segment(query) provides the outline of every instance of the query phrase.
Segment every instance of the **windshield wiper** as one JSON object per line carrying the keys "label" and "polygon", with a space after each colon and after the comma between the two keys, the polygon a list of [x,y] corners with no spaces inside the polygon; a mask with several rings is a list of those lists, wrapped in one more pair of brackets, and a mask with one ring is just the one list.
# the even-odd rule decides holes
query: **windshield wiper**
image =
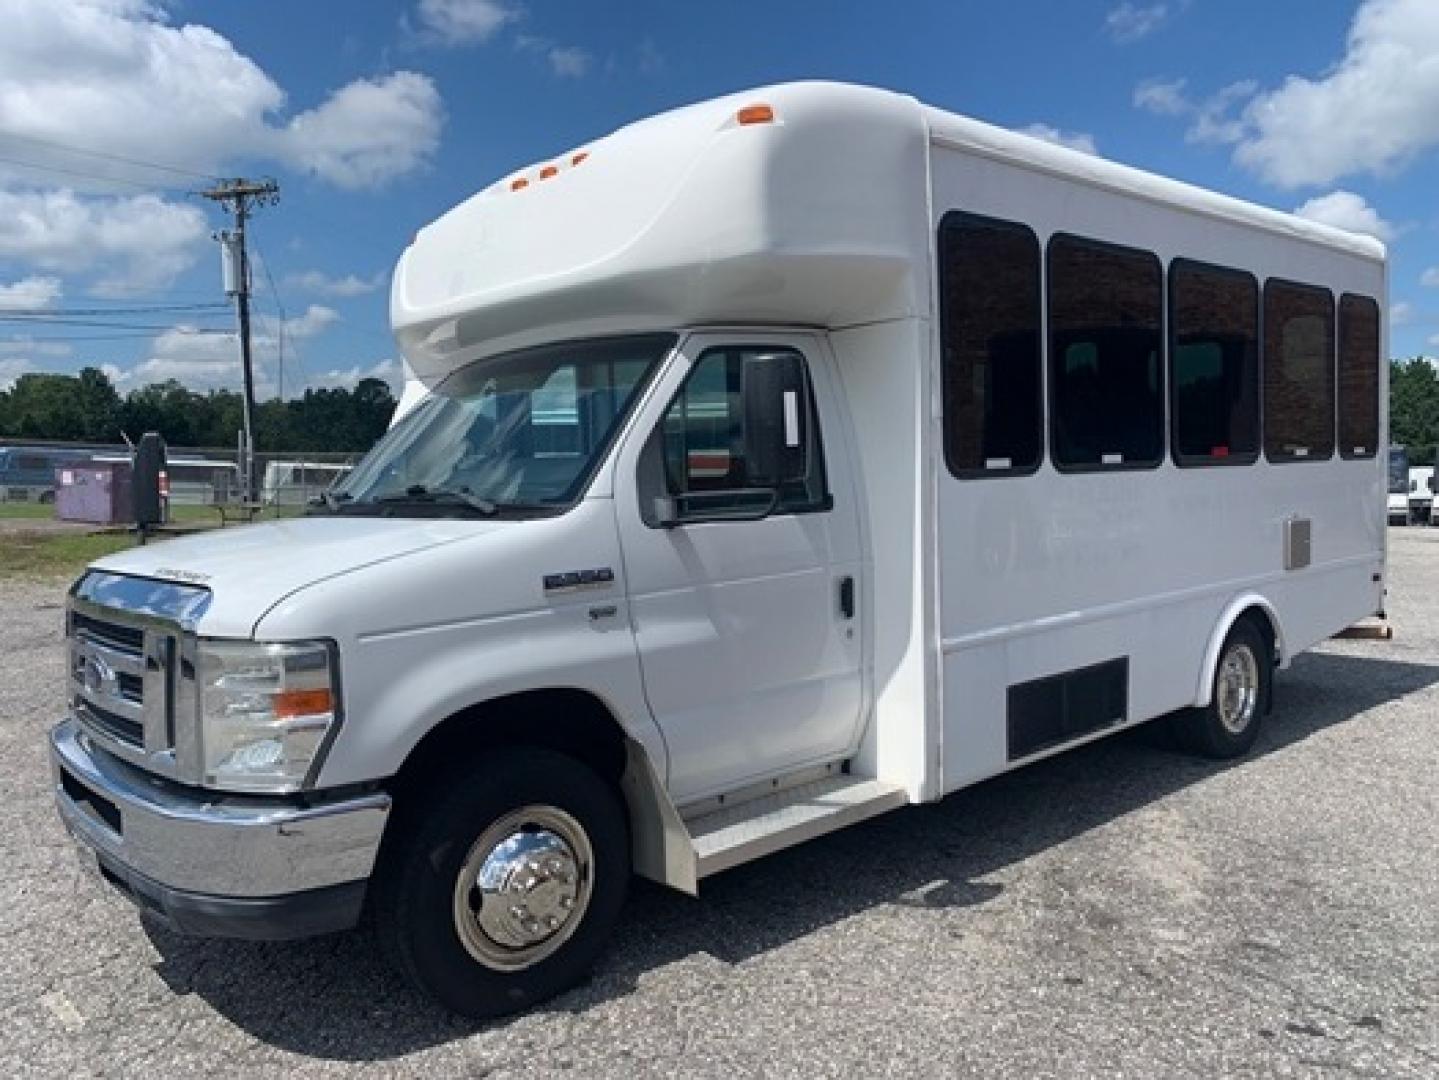
{"label": "windshield wiper", "polygon": [[484,516],[493,516],[499,512],[495,503],[471,492],[468,488],[431,490],[419,484],[408,487],[404,492],[385,495],[367,501],[378,505],[411,504],[450,504],[467,507]]}
{"label": "windshield wiper", "polygon": [[322,506],[332,512],[338,512],[342,504],[353,500],[353,496],[346,492],[336,493],[326,490],[320,492],[318,496],[311,498],[307,503],[312,507],[317,508]]}

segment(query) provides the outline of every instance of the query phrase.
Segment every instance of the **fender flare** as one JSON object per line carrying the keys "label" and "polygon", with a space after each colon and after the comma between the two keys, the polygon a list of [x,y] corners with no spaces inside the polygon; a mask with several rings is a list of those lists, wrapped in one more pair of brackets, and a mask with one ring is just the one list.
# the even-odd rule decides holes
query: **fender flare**
{"label": "fender flare", "polygon": [[1287,667],[1290,659],[1286,646],[1283,625],[1272,603],[1259,593],[1247,592],[1232,599],[1223,610],[1212,632],[1206,649],[1193,704],[1202,709],[1210,704],[1214,677],[1223,643],[1242,614],[1253,607],[1263,611],[1273,627],[1275,636],[1275,661],[1277,666]]}

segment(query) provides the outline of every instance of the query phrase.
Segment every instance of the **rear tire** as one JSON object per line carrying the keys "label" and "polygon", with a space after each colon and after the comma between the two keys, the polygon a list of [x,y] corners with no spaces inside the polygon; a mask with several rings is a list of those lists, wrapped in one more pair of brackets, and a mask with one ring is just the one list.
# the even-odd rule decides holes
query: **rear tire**
{"label": "rear tire", "polygon": [[1272,661],[1270,646],[1252,621],[1242,618],[1231,630],[1221,649],[1207,706],[1188,710],[1181,714],[1175,727],[1182,744],[1192,752],[1215,759],[1232,759],[1247,753],[1255,742],[1271,691]]}
{"label": "rear tire", "polygon": [[525,1010],[583,981],[606,943],[623,905],[631,871],[627,818],[617,792],[598,775],[574,758],[540,748],[502,748],[489,752],[474,769],[447,771],[423,803],[409,808],[377,878],[374,910],[376,929],[398,967],[418,989],[456,1013],[478,1020]]}

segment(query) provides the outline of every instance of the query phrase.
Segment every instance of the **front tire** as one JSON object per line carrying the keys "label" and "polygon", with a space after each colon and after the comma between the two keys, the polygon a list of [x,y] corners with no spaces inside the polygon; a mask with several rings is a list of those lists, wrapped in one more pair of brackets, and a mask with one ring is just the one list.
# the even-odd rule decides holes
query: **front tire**
{"label": "front tire", "polygon": [[410,808],[377,882],[375,912],[378,931],[401,970],[416,987],[456,1013],[480,1020],[524,1010],[577,984],[588,974],[618,918],[631,877],[627,820],[619,795],[601,777],[572,757],[539,748],[501,748],[488,753],[475,769],[450,771],[425,803]]}
{"label": "front tire", "polygon": [[1241,619],[1231,630],[1221,649],[1208,706],[1187,710],[1180,718],[1177,727],[1181,741],[1193,752],[1216,759],[1232,759],[1247,753],[1255,742],[1271,690],[1272,662],[1270,646],[1251,620]]}

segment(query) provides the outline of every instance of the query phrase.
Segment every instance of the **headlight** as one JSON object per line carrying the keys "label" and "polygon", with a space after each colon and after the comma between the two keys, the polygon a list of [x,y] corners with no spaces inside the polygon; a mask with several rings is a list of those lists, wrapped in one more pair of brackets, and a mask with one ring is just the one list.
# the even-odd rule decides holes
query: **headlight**
{"label": "headlight", "polygon": [[205,786],[234,791],[282,793],[301,790],[339,717],[337,674],[333,647],[324,641],[275,644],[236,641],[200,640],[198,651],[201,685],[201,752]]}

